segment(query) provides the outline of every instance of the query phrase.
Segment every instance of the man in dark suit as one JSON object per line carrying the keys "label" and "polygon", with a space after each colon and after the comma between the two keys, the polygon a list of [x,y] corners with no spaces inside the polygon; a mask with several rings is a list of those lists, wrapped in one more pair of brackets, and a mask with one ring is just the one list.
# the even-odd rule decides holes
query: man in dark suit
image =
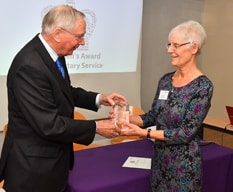
{"label": "man in dark suit", "polygon": [[[9,117],[8,128],[2,151],[0,165],[0,180],[4,180],[4,189],[8,192],[65,192],[69,170],[73,165],[73,142],[87,145],[92,142],[96,133],[106,137],[111,138],[119,135],[119,131],[110,120],[104,120],[98,121],[90,120],[82,121],[73,119],[74,106],[96,111],[99,105],[111,106],[118,100],[127,101],[124,97],[117,93],[107,94],[100,94],[93,92],[89,92],[81,88],[76,88],[72,87],[66,66],[64,56],[71,55],[76,48],[85,44],[84,37],[86,30],[86,24],[84,14],[69,6],[63,5],[52,8],[45,16],[42,23],[42,33],[37,35],[26,45],[21,49],[14,59],[8,73],[7,82],[9,106],[8,104]],[[55,63],[59,56],[62,69],[61,73]]]}

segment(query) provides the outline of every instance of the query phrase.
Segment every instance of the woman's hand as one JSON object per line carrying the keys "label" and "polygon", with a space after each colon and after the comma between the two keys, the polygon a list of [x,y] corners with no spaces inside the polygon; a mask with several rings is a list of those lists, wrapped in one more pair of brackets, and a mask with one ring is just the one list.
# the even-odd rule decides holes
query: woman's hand
{"label": "woman's hand", "polygon": [[125,122],[123,122],[122,127],[120,134],[121,135],[126,135],[131,136],[131,135],[135,136],[139,136],[144,137],[146,136],[146,131],[138,126],[137,125]]}

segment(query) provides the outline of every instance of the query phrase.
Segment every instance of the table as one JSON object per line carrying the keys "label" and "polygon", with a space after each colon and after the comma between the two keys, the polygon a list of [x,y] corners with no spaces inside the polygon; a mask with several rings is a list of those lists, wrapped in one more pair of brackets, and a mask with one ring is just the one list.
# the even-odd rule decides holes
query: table
{"label": "table", "polygon": [[[134,141],[124,143],[89,149],[75,152],[75,162],[73,170],[70,173],[68,183],[67,192],[149,192],[149,180],[150,170],[130,168],[122,168],[123,164],[129,156],[146,157],[150,158],[152,156],[153,148],[153,141],[146,139],[142,140]],[[206,142],[202,142],[202,147],[204,164],[203,171],[203,192],[233,192],[233,184],[232,180],[233,176],[233,150],[221,146],[213,143]]]}
{"label": "table", "polygon": [[214,130],[219,131],[224,133],[233,134],[233,125],[231,125],[228,117],[216,118],[207,117],[203,122],[203,127],[209,128]]}
{"label": "table", "polygon": [[203,157],[204,164],[203,167],[203,185],[202,192],[232,192],[233,190],[233,184],[232,180],[233,176],[233,150],[213,143],[210,143],[206,145],[202,145]]}

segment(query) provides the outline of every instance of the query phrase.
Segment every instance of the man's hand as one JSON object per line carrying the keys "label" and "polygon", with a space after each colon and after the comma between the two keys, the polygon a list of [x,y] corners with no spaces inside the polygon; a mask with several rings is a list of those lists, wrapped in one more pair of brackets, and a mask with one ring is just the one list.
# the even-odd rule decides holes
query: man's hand
{"label": "man's hand", "polygon": [[120,129],[116,127],[115,126],[111,120],[99,120],[101,121],[96,121],[96,133],[103,136],[107,138],[111,138],[119,136],[120,132]]}
{"label": "man's hand", "polygon": [[114,106],[116,102],[117,103],[119,101],[123,101],[127,103],[127,101],[125,97],[117,93],[113,93],[109,94],[101,94],[100,97],[100,102],[99,100],[100,105],[109,106]]}

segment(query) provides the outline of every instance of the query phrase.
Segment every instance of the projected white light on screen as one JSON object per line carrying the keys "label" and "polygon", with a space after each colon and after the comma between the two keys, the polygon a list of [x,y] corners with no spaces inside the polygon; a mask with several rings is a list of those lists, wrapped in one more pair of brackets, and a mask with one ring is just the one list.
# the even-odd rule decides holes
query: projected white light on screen
{"label": "projected white light on screen", "polygon": [[85,36],[85,46],[81,46],[70,56],[66,56],[67,66],[70,73],[96,73],[119,72],[131,72],[136,71],[140,36],[142,15],[142,0],[58,0],[42,0],[38,1],[24,0],[19,1],[5,1],[1,3],[0,21],[2,26],[6,26],[1,31],[1,41],[0,48],[1,52],[0,59],[0,75],[6,75],[10,65],[16,53],[30,40],[38,33],[41,31],[41,22],[43,14],[53,6],[61,4],[68,4],[85,13],[87,24],[87,32]]}

